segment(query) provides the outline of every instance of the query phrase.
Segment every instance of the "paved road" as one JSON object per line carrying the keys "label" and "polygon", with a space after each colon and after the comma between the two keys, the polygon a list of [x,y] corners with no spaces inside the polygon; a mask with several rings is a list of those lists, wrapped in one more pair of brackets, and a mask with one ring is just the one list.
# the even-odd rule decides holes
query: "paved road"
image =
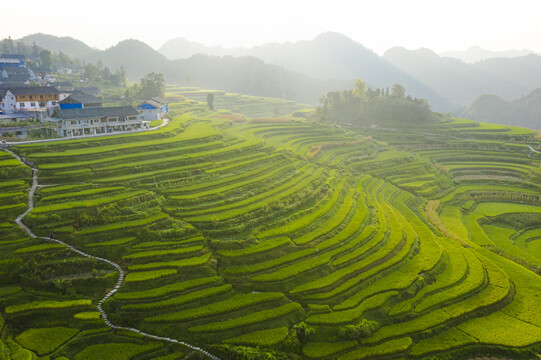
{"label": "paved road", "polygon": [[[155,340],[164,341],[183,345],[191,349],[202,353],[214,360],[220,360],[219,358],[211,354],[207,351],[201,348],[179,340],[155,335],[147,333],[135,328],[118,326],[111,323],[102,307],[103,303],[118,291],[124,280],[125,274],[120,265],[110,260],[88,254],[72,246],[57,239],[53,239],[46,237],[40,237],[34,234],[31,229],[21,221],[34,207],[34,195],[38,187],[38,168],[32,168],[32,185],[29,193],[28,206],[27,210],[16,218],[16,222],[30,237],[42,239],[46,241],[62,244],[72,251],[82,256],[90,258],[107,263],[115,268],[119,273],[119,277],[116,284],[113,289],[108,292],[98,303],[97,308],[106,324],[106,325],[115,330],[124,330],[131,331]],[[18,155],[8,150],[6,150],[19,160],[22,163],[26,163]]]}

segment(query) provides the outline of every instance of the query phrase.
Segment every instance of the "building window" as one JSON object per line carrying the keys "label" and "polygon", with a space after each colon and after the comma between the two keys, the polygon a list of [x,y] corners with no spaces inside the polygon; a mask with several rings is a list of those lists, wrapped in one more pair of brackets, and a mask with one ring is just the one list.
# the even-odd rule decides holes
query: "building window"
{"label": "building window", "polygon": [[36,103],[35,102],[31,102],[31,107],[35,107],[36,105]]}

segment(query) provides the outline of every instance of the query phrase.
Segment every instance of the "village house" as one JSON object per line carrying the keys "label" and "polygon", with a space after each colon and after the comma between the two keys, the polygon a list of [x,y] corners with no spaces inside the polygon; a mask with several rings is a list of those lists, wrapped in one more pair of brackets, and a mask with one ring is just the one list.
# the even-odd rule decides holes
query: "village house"
{"label": "village house", "polygon": [[52,124],[52,128],[56,130],[60,136],[65,137],[81,136],[99,134],[135,131],[148,128],[148,123],[139,118],[139,114],[137,110],[130,106],[122,106],[120,107],[100,107],[73,109],[59,109],[55,110],[50,118],[44,119]]}
{"label": "village house", "polygon": [[69,96],[75,89],[75,87],[69,81],[67,82],[51,82],[47,83],[47,86],[56,88],[59,92],[59,100],[63,100]]}
{"label": "village house", "polygon": [[0,57],[0,66],[9,66],[26,67],[26,59],[25,55],[17,54],[2,54]]}
{"label": "village house", "polygon": [[143,120],[151,121],[152,120],[159,120],[164,118],[169,114],[168,107],[168,103],[165,99],[157,97],[153,97],[153,98],[138,105],[136,108],[140,115]]}
{"label": "village house", "polygon": [[69,96],[63,100],[59,101],[60,109],[77,109],[97,107],[103,107],[103,102],[100,98],[90,95],[80,93],[78,94],[73,94]]}
{"label": "village house", "polygon": [[3,96],[3,109],[4,113],[9,114],[22,111],[32,111],[49,109],[57,105],[59,98],[59,91],[53,87],[47,87],[30,86],[26,87],[8,87]]}
{"label": "village house", "polygon": [[88,87],[76,87],[72,94],[78,94],[80,93],[88,95],[98,96],[101,94],[101,90],[98,88],[94,86],[90,86]]}

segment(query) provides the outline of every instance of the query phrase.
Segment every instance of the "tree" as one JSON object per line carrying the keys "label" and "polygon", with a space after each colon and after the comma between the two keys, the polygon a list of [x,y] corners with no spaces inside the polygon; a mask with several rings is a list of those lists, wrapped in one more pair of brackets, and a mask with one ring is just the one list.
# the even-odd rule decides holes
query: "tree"
{"label": "tree", "polygon": [[392,88],[392,96],[395,97],[402,99],[405,98],[405,89],[402,85],[398,84],[394,84]]}
{"label": "tree", "polygon": [[91,63],[89,63],[85,65],[84,70],[84,75],[87,79],[91,80],[95,80],[97,79],[99,75],[99,71],[97,67],[93,64]]}
{"label": "tree", "polygon": [[367,86],[365,82],[361,79],[356,79],[355,82],[355,87],[353,91],[353,95],[361,99],[364,99],[366,96]]}
{"label": "tree", "polygon": [[214,102],[214,94],[212,93],[208,93],[207,98],[207,104],[210,110],[214,111],[215,110],[213,102]]}
{"label": "tree", "polygon": [[50,50],[46,49],[43,49],[39,51],[39,56],[40,66],[46,68],[50,68],[52,64],[52,55]]}
{"label": "tree", "polygon": [[305,344],[309,339],[315,332],[314,328],[313,328],[302,321],[301,323],[294,325],[293,328],[295,330],[297,337],[299,340],[301,344]]}
{"label": "tree", "polygon": [[34,40],[32,47],[32,57],[35,59],[37,59],[39,55],[39,48],[36,44]]}
{"label": "tree", "polygon": [[152,72],[152,73],[147,74],[141,79],[140,86],[140,95],[142,99],[149,99],[153,97],[161,96],[165,93],[164,75]]}

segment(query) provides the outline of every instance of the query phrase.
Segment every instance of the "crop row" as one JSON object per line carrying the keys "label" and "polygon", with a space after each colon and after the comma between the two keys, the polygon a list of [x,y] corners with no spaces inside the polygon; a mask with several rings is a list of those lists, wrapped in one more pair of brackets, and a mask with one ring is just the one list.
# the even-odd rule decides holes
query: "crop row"
{"label": "crop row", "polygon": [[340,183],[333,191],[332,195],[323,204],[319,203],[314,206],[315,210],[303,216],[288,223],[288,224],[264,231],[258,234],[258,237],[263,238],[287,234],[290,234],[308,226],[329,212],[339,200],[342,190],[344,187],[344,183]]}
{"label": "crop row", "polygon": [[178,312],[173,312],[144,319],[148,322],[162,323],[188,321],[201,318],[209,317],[230,312],[258,304],[274,301],[285,298],[283,294],[278,292],[273,292],[269,293],[258,293],[238,294],[229,299],[219,302],[212,303],[207,305]]}
{"label": "crop row", "polygon": [[123,306],[123,310],[142,311],[149,311],[158,310],[170,307],[178,306],[199,300],[204,299],[231,291],[233,287],[229,284],[217,286],[191,292],[185,295],[175,297],[167,300],[137,304],[129,304]]}
{"label": "crop row", "polygon": [[126,300],[136,300],[154,298],[165,296],[177,292],[181,292],[205,285],[211,284],[219,281],[219,276],[207,277],[194,279],[163,286],[161,287],[140,291],[115,293],[114,299],[119,301]]}
{"label": "crop row", "polygon": [[92,303],[92,301],[87,299],[81,299],[77,300],[57,301],[52,300],[44,301],[37,301],[29,303],[17,305],[11,305],[5,308],[4,312],[7,314],[11,314],[23,312],[30,311],[49,309],[60,309],[74,307],[81,307],[90,306]]}
{"label": "crop row", "polygon": [[285,316],[293,312],[302,311],[302,307],[300,304],[292,302],[277,308],[256,312],[226,321],[210,323],[203,325],[194,326],[189,328],[189,331],[195,333],[204,333],[225,331],[231,329],[249,325],[262,323],[262,322],[278,318]]}

